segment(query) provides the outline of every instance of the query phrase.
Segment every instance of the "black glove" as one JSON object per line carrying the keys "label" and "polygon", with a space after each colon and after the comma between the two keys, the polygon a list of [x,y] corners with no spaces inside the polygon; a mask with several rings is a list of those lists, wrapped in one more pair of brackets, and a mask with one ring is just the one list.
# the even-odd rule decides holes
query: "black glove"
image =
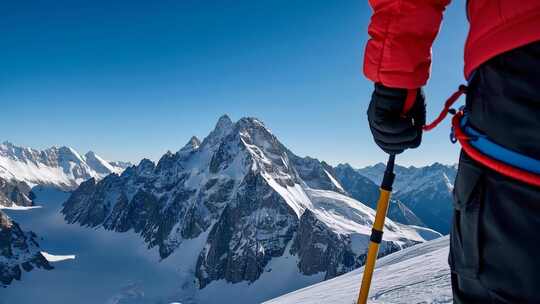
{"label": "black glove", "polygon": [[403,113],[406,97],[407,99],[407,90],[386,87],[381,84],[375,84],[375,89],[367,113],[370,128],[375,141],[380,148],[389,154],[398,154],[409,148],[415,148],[420,145],[422,137],[422,127],[425,123],[426,117],[425,98],[422,90],[418,89],[414,104],[407,113]]}

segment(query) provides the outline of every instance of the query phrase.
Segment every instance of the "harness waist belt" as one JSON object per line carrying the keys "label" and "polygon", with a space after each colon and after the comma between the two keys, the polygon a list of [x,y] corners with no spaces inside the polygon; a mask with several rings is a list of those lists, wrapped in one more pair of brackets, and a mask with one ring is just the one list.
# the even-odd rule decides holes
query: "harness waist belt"
{"label": "harness waist belt", "polygon": [[469,138],[469,144],[482,153],[492,158],[500,161],[517,168],[540,175],[540,160],[535,159],[523,154],[516,152],[491,141],[486,135],[481,133],[468,124],[468,119],[466,115],[464,115],[461,120],[460,124],[463,131]]}

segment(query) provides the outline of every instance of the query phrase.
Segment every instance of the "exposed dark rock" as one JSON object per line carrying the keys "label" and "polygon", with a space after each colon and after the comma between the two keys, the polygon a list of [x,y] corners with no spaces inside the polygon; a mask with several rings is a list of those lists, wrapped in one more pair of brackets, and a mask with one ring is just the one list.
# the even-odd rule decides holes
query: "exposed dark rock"
{"label": "exposed dark rock", "polygon": [[196,275],[202,288],[212,281],[222,279],[232,282],[248,281],[252,282],[258,279],[271,258],[283,255],[287,243],[291,240],[298,223],[298,218],[294,212],[260,175],[252,173],[247,175],[240,187],[241,189],[231,203],[224,210],[219,219],[210,232],[206,246],[199,256]]}
{"label": "exposed dark rock", "polygon": [[350,236],[342,235],[336,233],[315,217],[311,210],[306,210],[301,218],[299,227],[291,249],[291,254],[298,256],[299,260],[298,266],[302,273],[309,275],[315,274],[321,272],[325,272],[325,279],[329,279],[351,270],[361,265],[356,260],[357,255],[352,250]]}
{"label": "exposed dark rock", "polygon": [[32,201],[34,197],[30,187],[24,182],[13,180],[7,180],[0,177],[0,206],[4,206],[9,207],[14,205],[21,206],[31,206],[33,205]]}
{"label": "exposed dark rock", "polygon": [[18,224],[14,222],[4,213],[0,210],[0,286],[10,285],[13,280],[21,280],[22,270],[27,272],[37,268],[42,268],[48,270],[52,269],[52,267],[39,251],[39,245],[36,240],[37,236],[32,232],[26,232],[22,231]]}

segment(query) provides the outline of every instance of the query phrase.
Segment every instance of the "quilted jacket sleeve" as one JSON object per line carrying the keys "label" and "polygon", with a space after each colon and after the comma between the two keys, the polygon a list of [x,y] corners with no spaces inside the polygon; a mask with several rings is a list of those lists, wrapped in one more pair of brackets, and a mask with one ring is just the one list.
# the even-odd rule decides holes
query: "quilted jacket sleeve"
{"label": "quilted jacket sleeve", "polygon": [[367,42],[364,59],[364,73],[367,78],[375,82],[391,87],[413,89],[423,86],[428,80],[431,61],[431,46],[438,32],[444,10],[451,0],[369,0],[373,13],[368,30],[370,38]]}

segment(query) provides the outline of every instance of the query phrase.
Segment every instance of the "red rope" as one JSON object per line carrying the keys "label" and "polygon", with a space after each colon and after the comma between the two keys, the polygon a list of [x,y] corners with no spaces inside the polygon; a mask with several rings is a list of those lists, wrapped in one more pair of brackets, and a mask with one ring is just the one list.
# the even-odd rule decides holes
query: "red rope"
{"label": "red rope", "polygon": [[471,158],[485,166],[501,174],[534,186],[540,187],[540,176],[517,168],[506,164],[483,154],[470,145],[467,137],[462,130],[460,126],[460,120],[463,116],[463,112],[459,111],[452,119],[452,124],[455,134],[456,139],[458,140],[462,147],[462,148]]}
{"label": "red rope", "polygon": [[[465,152],[473,159],[484,166],[501,174],[533,186],[540,187],[540,175],[535,174],[509,165],[505,163],[492,158],[482,153],[470,145],[469,142],[470,138],[462,131],[460,124],[460,120],[464,115],[463,111],[458,111],[452,119],[452,124],[455,138],[457,139]],[[457,101],[462,94],[466,93],[467,87],[463,85],[461,85],[458,90],[451,95],[445,103],[444,107],[437,118],[434,121],[427,125],[423,126],[423,131],[430,131],[439,125],[445,118],[451,110],[452,105]]]}
{"label": "red rope", "polygon": [[460,85],[459,89],[450,96],[445,103],[443,110],[441,111],[439,115],[434,121],[427,125],[423,126],[423,130],[426,131],[430,131],[439,125],[446,117],[452,106],[459,98],[462,94],[466,93],[467,87],[464,85]]}

